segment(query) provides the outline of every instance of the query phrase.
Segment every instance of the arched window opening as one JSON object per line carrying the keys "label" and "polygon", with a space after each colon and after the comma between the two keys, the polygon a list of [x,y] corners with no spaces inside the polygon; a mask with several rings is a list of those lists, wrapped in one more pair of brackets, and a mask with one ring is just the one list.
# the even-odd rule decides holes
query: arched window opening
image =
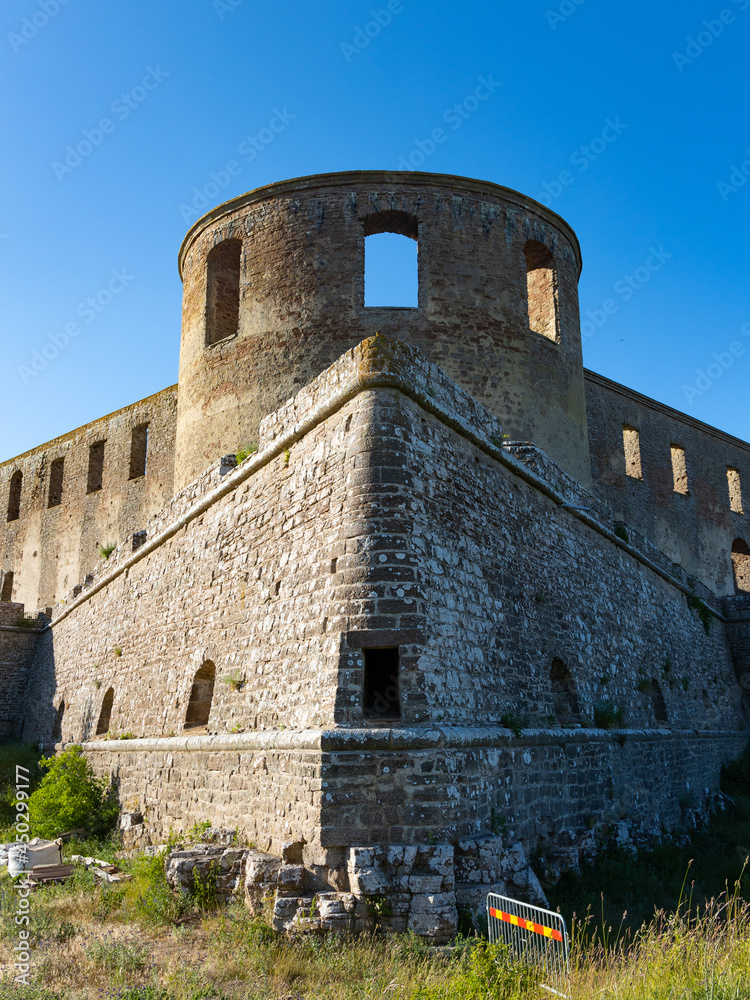
{"label": "arched window opening", "polygon": [[668,723],[668,718],[666,704],[658,681],[654,678],[652,678],[649,689],[649,694],[655,718],[658,723]]}
{"label": "arched window opening", "polygon": [[10,484],[7,515],[7,521],[17,520],[20,516],[20,508],[23,474],[19,469],[12,476],[10,480]]}
{"label": "arched window opening", "polygon": [[559,341],[557,316],[556,269],[552,252],[542,243],[535,240],[529,240],[524,247],[527,275],[527,294],[529,325],[531,330],[554,341]]}
{"label": "arched window opening", "polygon": [[11,602],[14,579],[14,575],[13,571],[7,571],[4,576],[2,586],[2,590],[0,596],[0,600],[3,602]]}
{"label": "arched window opening", "polygon": [[62,741],[62,727],[65,709],[65,702],[62,700],[56,712],[52,729],[52,737],[53,741],[58,742]]}
{"label": "arched window opening", "polygon": [[102,489],[105,447],[106,442],[103,440],[90,444],[89,453],[89,458],[87,478],[87,493],[91,493],[96,492]]}
{"label": "arched window opening", "polygon": [[639,435],[639,431],[634,427],[627,425],[623,425],[623,441],[625,460],[626,476],[639,480],[643,480]]}
{"label": "arched window opening", "polygon": [[552,662],[550,673],[550,679],[554,714],[561,725],[568,725],[578,722],[580,715],[578,698],[574,679],[564,662],[559,658],[555,658]]}
{"label": "arched window opening", "polygon": [[365,248],[364,307],[418,308],[419,303],[418,248],[418,222],[416,217],[400,211],[385,211],[372,214],[364,219]]}
{"label": "arched window opening", "polygon": [[741,538],[737,538],[732,545],[731,558],[733,569],[735,592],[737,594],[750,594],[750,548],[746,542]]}
{"label": "arched window opening", "polygon": [[207,659],[197,672],[194,678],[185,719],[184,730],[206,727],[208,724],[212,701],[215,679],[215,665]]}
{"label": "arched window opening", "polygon": [[62,501],[64,466],[64,458],[60,457],[52,462],[50,468],[50,475],[48,497],[48,507],[51,508],[60,505]]}
{"label": "arched window opening", "polygon": [[111,687],[105,692],[95,733],[97,736],[106,734],[109,730],[114,696],[114,691]]}
{"label": "arched window opening", "polygon": [[239,324],[240,276],[242,242],[238,239],[227,239],[215,246],[209,251],[207,259],[206,337],[206,345],[211,345],[237,335]]}
{"label": "arched window opening", "polygon": [[145,476],[147,464],[148,436],[149,423],[143,423],[133,428],[131,436],[130,464],[129,471],[129,479],[135,479]]}

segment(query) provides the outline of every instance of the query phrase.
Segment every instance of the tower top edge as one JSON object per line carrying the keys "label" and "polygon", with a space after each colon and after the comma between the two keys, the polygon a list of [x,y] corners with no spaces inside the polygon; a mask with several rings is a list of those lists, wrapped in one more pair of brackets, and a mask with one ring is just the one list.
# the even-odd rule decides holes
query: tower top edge
{"label": "tower top edge", "polygon": [[374,186],[448,191],[453,190],[478,195],[512,204],[524,211],[531,211],[562,231],[570,241],[576,258],[579,277],[582,269],[582,260],[580,246],[576,233],[565,219],[538,201],[517,191],[494,182],[451,174],[411,171],[373,170],[353,170],[310,175],[273,182],[248,191],[216,206],[193,223],[183,239],[178,256],[179,273],[182,279],[184,259],[193,241],[207,228],[238,209],[280,196],[295,194],[312,194],[318,189]]}

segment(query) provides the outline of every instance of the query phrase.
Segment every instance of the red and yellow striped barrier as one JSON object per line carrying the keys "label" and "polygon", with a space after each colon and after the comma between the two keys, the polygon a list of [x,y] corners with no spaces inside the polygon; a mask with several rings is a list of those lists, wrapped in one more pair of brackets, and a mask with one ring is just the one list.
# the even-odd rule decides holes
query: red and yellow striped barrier
{"label": "red and yellow striped barrier", "polygon": [[560,931],[505,912],[489,906],[489,912],[491,916],[511,924],[559,942],[563,942],[563,937]]}

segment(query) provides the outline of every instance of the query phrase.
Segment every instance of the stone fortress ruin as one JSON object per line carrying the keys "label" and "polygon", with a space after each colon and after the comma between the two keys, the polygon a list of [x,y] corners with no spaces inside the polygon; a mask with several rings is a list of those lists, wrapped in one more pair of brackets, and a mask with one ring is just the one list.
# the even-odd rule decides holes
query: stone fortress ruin
{"label": "stone fortress ruin", "polygon": [[[127,840],[143,844],[198,822],[242,829],[256,850],[226,855],[224,867],[254,905],[270,893],[278,927],[313,909],[326,927],[367,927],[377,899],[383,923],[440,941],[456,930],[458,907],[479,907],[488,889],[541,897],[535,870],[549,876],[592,855],[607,837],[659,836],[712,804],[722,763],[741,754],[747,739],[746,700],[750,691],[750,445],[583,368],[577,290],[582,258],[574,232],[558,215],[525,196],[491,183],[446,175],[372,171],[313,176],[269,185],[219,206],[192,226],[179,253],[184,299],[178,384],[1,464],[0,731],[51,747],[81,742],[96,771],[116,778]],[[364,306],[364,241],[386,231],[418,242],[418,307]]]}

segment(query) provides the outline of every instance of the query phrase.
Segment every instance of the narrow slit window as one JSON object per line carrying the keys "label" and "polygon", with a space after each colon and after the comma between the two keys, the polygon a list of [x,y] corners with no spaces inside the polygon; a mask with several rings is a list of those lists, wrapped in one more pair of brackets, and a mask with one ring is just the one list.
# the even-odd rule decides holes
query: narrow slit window
{"label": "narrow slit window", "polygon": [[673,484],[674,492],[685,495],[689,494],[687,469],[684,448],[673,444],[671,447],[671,457],[673,476]]}
{"label": "narrow slit window", "polygon": [[227,239],[212,248],[207,257],[206,343],[211,345],[235,336],[238,332],[239,318],[241,254],[242,244],[239,239]]}
{"label": "narrow slit window", "polygon": [[89,451],[89,458],[87,482],[87,493],[91,493],[96,492],[102,489],[105,445],[105,441],[98,441],[90,446]]}
{"label": "narrow slit window", "polygon": [[550,679],[554,714],[558,722],[562,725],[570,725],[579,721],[580,712],[576,686],[570,671],[560,658],[555,658],[551,663]]}
{"label": "narrow slit window", "polygon": [[742,514],[744,512],[743,507],[742,497],[740,476],[738,471],[731,467],[727,467],[727,474],[729,498],[731,511]]}
{"label": "narrow slit window", "polygon": [[2,586],[2,591],[0,595],[0,600],[3,602],[12,602],[12,596],[14,577],[13,571],[7,571],[4,576]]}
{"label": "narrow slit window", "polygon": [[549,249],[541,242],[531,239],[525,245],[524,249],[526,261],[527,281],[527,294],[529,325],[531,330],[554,341],[559,340],[556,298],[556,270],[553,256]]}
{"label": "narrow slit window", "polygon": [[19,519],[20,513],[21,495],[23,476],[21,470],[14,472],[11,478],[10,483],[7,516],[7,521],[11,521]]}
{"label": "narrow slit window", "polygon": [[399,647],[382,648],[364,649],[364,668],[363,711],[366,718],[389,720],[401,718],[399,682]]}
{"label": "narrow slit window", "polygon": [[368,216],[364,221],[365,242],[364,307],[419,308],[419,268],[418,223],[415,217],[401,211],[384,211]]}
{"label": "narrow slit window", "polygon": [[147,459],[149,428],[148,423],[143,423],[133,428],[131,436],[129,479],[135,479],[145,476],[147,467]]}
{"label": "narrow slit window", "polygon": [[53,723],[52,732],[52,740],[56,742],[62,741],[62,730],[65,711],[65,703],[63,699],[56,711]]}
{"label": "narrow slit window", "polygon": [[48,507],[52,508],[60,505],[62,501],[64,467],[64,458],[57,458],[51,464],[48,497]]}
{"label": "narrow slit window", "polygon": [[211,709],[215,680],[215,664],[208,659],[195,674],[185,718],[184,730],[207,727]]}
{"label": "narrow slit window", "polygon": [[104,696],[96,729],[95,735],[105,735],[109,730],[114,697],[114,690],[110,687],[106,692]]}
{"label": "narrow slit window", "polygon": [[628,425],[623,425],[623,440],[625,463],[625,470],[628,477],[639,480],[643,480],[639,435],[639,431],[635,428]]}
{"label": "narrow slit window", "polygon": [[733,570],[735,589],[736,595],[746,594],[750,594],[750,547],[742,538],[738,538],[733,542],[731,553],[731,558]]}
{"label": "narrow slit window", "polygon": [[668,723],[668,717],[665,700],[660,685],[654,677],[651,681],[649,693],[655,718],[658,723]]}

